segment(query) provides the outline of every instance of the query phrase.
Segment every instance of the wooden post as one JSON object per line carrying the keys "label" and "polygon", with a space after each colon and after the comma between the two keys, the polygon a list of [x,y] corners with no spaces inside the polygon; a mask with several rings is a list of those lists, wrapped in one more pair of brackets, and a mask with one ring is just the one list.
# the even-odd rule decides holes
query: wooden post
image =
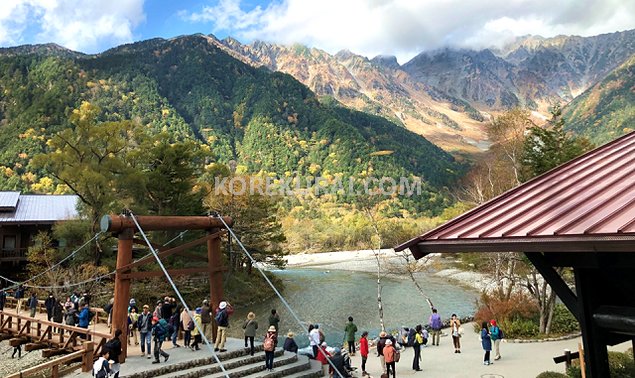
{"label": "wooden post", "polygon": [[[208,253],[209,285],[210,285],[210,307],[212,310],[216,308],[223,299],[223,278],[221,244],[220,236],[216,238],[207,241]],[[217,328],[212,316],[212,337],[215,341],[217,332]],[[207,234],[212,234],[218,232],[218,229],[210,229]]]}
{"label": "wooden post", "polygon": [[571,366],[571,351],[568,349],[564,349],[565,365],[566,370],[568,370]]}
{"label": "wooden post", "polygon": [[54,378],[59,378],[59,365],[54,365],[52,366],[51,377]]}
{"label": "wooden post", "polygon": [[[113,332],[118,329],[122,331],[120,339],[122,347],[122,352],[120,356],[120,362],[124,363],[127,355],[128,319],[128,308],[130,297],[130,279],[121,277],[124,272],[118,272],[115,277],[114,300],[112,311],[112,326]],[[116,267],[118,268],[126,266],[132,262],[132,249],[134,232],[130,227],[121,231],[118,235],[118,246]]]}
{"label": "wooden post", "polygon": [[610,376],[608,357],[607,343],[605,337],[606,332],[594,324],[593,315],[597,307],[597,298],[601,298],[605,289],[601,281],[596,278],[595,269],[574,268],[576,292],[578,300],[581,306],[581,312],[580,325],[583,337],[584,357],[587,375],[591,378],[602,378]]}
{"label": "wooden post", "polygon": [[93,364],[93,358],[94,342],[89,341],[84,343],[84,352],[82,356],[82,372],[87,372],[91,371]]}
{"label": "wooden post", "polygon": [[579,357],[581,372],[581,374],[582,378],[586,378],[586,367],[584,353],[584,349],[581,343],[578,343]]}

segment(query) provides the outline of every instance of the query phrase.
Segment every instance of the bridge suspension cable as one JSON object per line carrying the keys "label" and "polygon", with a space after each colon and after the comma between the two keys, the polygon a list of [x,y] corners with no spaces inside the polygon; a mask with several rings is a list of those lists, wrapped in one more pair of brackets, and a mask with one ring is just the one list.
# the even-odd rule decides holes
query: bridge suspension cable
{"label": "bridge suspension cable", "polygon": [[[193,320],[194,316],[180,292],[163,264],[156,251],[148,239],[145,233],[141,227],[132,211],[128,210],[129,214],[146,243],[151,252],[154,256],[158,264],[184,307],[185,310]],[[223,365],[203,331],[200,325],[195,321],[194,324],[211,353],[215,361],[217,362],[226,378],[229,378],[229,374]]]}
{"label": "bridge suspension cable", "polygon": [[[232,236],[241,248],[244,254],[249,258],[251,262],[265,279],[268,284],[273,290],[295,320],[303,331],[310,339],[310,335],[307,329],[304,325],[306,323],[302,321],[286,300],[267,276],[257,262],[247,250],[244,245],[229,226],[219,214],[215,214],[214,216],[221,220],[221,221]],[[318,352],[323,354],[326,359],[333,369],[338,374],[340,378],[344,378],[342,374],[335,366],[331,360],[318,345]]]}

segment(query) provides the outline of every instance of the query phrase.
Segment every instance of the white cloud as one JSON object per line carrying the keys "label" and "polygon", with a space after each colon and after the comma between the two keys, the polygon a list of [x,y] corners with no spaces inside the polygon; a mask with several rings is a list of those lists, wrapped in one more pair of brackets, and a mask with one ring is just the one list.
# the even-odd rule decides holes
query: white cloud
{"label": "white cloud", "polygon": [[[42,43],[47,42],[54,42],[71,49],[87,52],[99,52],[103,47],[133,41],[133,29],[146,19],[143,10],[143,0],[8,0],[9,7],[5,7],[6,0],[2,0],[3,4],[0,8],[0,44],[14,44],[22,42],[24,38],[23,34],[28,26],[35,27],[39,30],[34,42]],[[9,33],[3,33],[4,30],[14,31]]]}
{"label": "white cloud", "polygon": [[19,0],[4,0],[0,8],[0,44],[14,44],[19,42],[22,33],[26,27],[26,19],[28,11],[27,10],[26,4]]}
{"label": "white cloud", "polygon": [[455,46],[479,48],[499,45],[515,36],[528,34],[541,35],[547,37],[559,34],[575,34],[584,36],[635,28],[635,1],[611,0],[476,0],[286,0],[248,11],[241,9],[241,0],[221,0],[213,5],[204,6],[199,12],[182,11],[181,16],[189,21],[210,23],[213,33],[223,32],[245,41],[257,39],[286,44],[298,42],[333,52],[346,48],[371,57],[378,54],[394,54],[403,62],[421,51],[447,46]]}

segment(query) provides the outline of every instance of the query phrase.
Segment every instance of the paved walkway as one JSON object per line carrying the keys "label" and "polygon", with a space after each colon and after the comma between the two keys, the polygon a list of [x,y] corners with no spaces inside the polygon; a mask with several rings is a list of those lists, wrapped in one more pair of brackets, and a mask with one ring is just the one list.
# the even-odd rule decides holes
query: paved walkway
{"label": "paved walkway", "polygon": [[[157,364],[152,364],[153,358],[148,359],[140,355],[140,346],[135,346],[129,347],[130,353],[125,363],[121,365],[121,371],[120,375],[123,377],[155,368],[180,363],[185,361],[204,358],[212,355],[206,345],[202,343],[200,351],[192,351],[191,349],[182,347],[178,348],[173,348],[170,340],[164,344],[164,349],[170,356],[167,362],[163,362],[164,358],[160,358],[161,363]],[[244,341],[238,339],[228,338],[225,347],[228,351],[232,351],[244,348]],[[92,377],[91,373],[86,373],[76,372],[68,376],[70,377],[87,378]],[[182,340],[179,340],[180,345]]]}
{"label": "paved walkway", "polygon": [[[564,364],[557,364],[553,363],[553,357],[563,354],[564,349],[577,350],[582,338],[578,338],[562,341],[527,343],[501,343],[500,350],[502,358],[489,366],[483,366],[483,352],[478,334],[469,332],[471,326],[465,325],[466,333],[461,339],[462,346],[460,354],[455,354],[450,336],[441,337],[440,346],[427,346],[422,349],[420,366],[423,371],[417,372],[412,370],[413,353],[411,348],[407,348],[402,354],[396,368],[398,376],[469,378],[479,377],[484,378],[534,378],[542,372],[547,371],[565,372]],[[371,351],[367,364],[367,370],[372,377],[378,378],[381,374],[381,366],[378,357]],[[631,347],[631,343],[627,342],[611,348],[610,350],[624,351]],[[352,357],[354,366],[361,367],[361,358],[358,354]]]}

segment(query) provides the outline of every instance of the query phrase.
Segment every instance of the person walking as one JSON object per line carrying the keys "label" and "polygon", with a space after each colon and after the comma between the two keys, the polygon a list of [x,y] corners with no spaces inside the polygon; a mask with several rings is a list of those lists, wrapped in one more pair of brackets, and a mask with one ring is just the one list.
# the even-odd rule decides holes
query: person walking
{"label": "person walking", "polygon": [[273,326],[277,329],[275,330],[279,330],[279,326],[280,320],[279,314],[277,313],[276,309],[272,309],[269,318],[269,326]]}
{"label": "person walking", "polygon": [[379,342],[377,344],[377,352],[379,357],[383,372],[385,375],[387,372],[387,368],[386,363],[385,356],[383,352],[384,349],[387,344],[387,340],[391,342],[391,345],[394,344],[394,338],[390,335],[388,334],[384,331],[382,331],[379,336],[380,336]]}
{"label": "person walking", "polygon": [[366,364],[368,356],[369,351],[368,336],[368,332],[364,331],[361,336],[360,341],[361,366],[362,372],[362,376],[367,376],[368,374],[366,371]]}
{"label": "person walking", "polygon": [[35,292],[33,292],[30,297],[28,305],[29,305],[30,311],[30,317],[35,317],[38,305],[38,300]]}
{"label": "person walking", "polygon": [[320,345],[320,334],[318,328],[319,327],[316,323],[316,325],[310,324],[308,329],[309,333],[310,345],[312,349],[313,353],[313,359],[317,359],[318,353],[318,349]]}
{"label": "person walking", "polygon": [[48,297],[46,299],[44,304],[47,312],[47,320],[50,322],[53,317],[53,311],[56,300],[53,295],[53,293],[49,293]]}
{"label": "person walking", "polygon": [[274,360],[275,348],[277,345],[277,331],[274,325],[270,325],[266,334],[263,342],[263,346],[265,353],[265,367],[269,372],[274,371],[273,366]]}
{"label": "person walking", "polygon": [[[63,309],[62,305],[60,301],[56,300],[53,306],[52,314],[52,318],[53,322],[62,324],[63,319]],[[58,332],[62,333],[64,331],[60,328],[58,328],[53,330],[53,332]]]}
{"label": "person walking", "polygon": [[284,347],[283,345],[283,350],[298,354],[297,353],[299,348],[297,344],[294,339],[294,333],[292,332],[288,332],[287,337],[285,340]]}
{"label": "person walking", "polygon": [[162,350],[162,345],[165,340],[168,336],[168,330],[158,321],[161,320],[157,317],[152,317],[152,334],[154,337],[154,360],[152,364],[160,363],[160,356],[164,357],[164,362],[167,362],[170,356],[169,354]]}
{"label": "person walking", "polygon": [[[180,305],[176,306],[176,307],[174,312],[170,315],[168,324],[169,323],[172,328],[172,333],[170,336],[171,341],[174,348],[178,348],[181,346],[177,343],[180,324]],[[166,307],[164,304],[164,308]]]}
{"label": "person walking", "polygon": [[201,318],[202,308],[199,307],[195,309],[192,321],[193,325],[193,329],[191,330],[191,334],[194,338],[194,341],[191,346],[192,351],[200,350],[199,345],[202,341],[202,336],[200,332],[199,333],[199,328],[203,329],[202,328],[202,322]]}
{"label": "person walking", "polygon": [[397,352],[393,344],[392,340],[387,339],[385,343],[385,347],[383,349],[383,354],[385,359],[386,369],[386,373],[390,377],[391,370],[394,378],[396,377],[396,354]]}
{"label": "person walking", "polygon": [[316,360],[320,362],[322,365],[324,376],[329,376],[329,367],[328,358],[332,356],[331,355],[327,350],[327,344],[326,342],[322,342],[320,347],[317,353]]}
{"label": "person walking", "polygon": [[415,331],[414,338],[412,346],[414,353],[413,362],[412,367],[414,371],[421,371],[420,365],[421,355],[421,345],[423,345],[422,327],[420,324],[415,327]]}
{"label": "person walking", "polygon": [[490,329],[489,327],[492,343],[493,341],[494,360],[498,360],[501,358],[500,351],[500,344],[502,337],[500,329],[497,325],[497,324],[496,320],[492,319],[490,322]]}
{"label": "person walking", "polygon": [[246,349],[248,346],[248,342],[249,340],[250,354],[252,357],[255,351],[254,346],[254,339],[256,335],[256,331],[258,328],[258,323],[255,319],[255,315],[253,312],[249,312],[245,321],[242,327],[244,331],[244,344]]}
{"label": "person walking", "polygon": [[150,359],[152,354],[151,346],[152,338],[152,315],[149,311],[149,306],[144,304],[142,312],[139,316],[137,323],[137,327],[139,331],[140,337],[141,349],[142,355],[144,355],[147,348],[147,358]]}
{"label": "person walking", "polygon": [[458,319],[456,314],[452,314],[451,317],[449,325],[450,325],[451,333],[453,341],[454,349],[454,353],[461,353],[460,348],[461,348],[460,339],[461,335],[460,332],[460,328],[461,324],[459,319]]}
{"label": "person walking", "polygon": [[357,326],[353,322],[353,317],[349,315],[348,320],[344,330],[347,344],[348,344],[348,351],[351,356],[355,356],[355,335],[358,330]]}
{"label": "person walking", "polygon": [[215,344],[215,351],[226,352],[225,345],[227,334],[227,329],[229,325],[228,303],[225,301],[221,301],[219,305],[219,312],[215,315],[215,320],[217,324],[217,334]]}
{"label": "person walking", "polygon": [[192,332],[196,327],[194,326],[194,322],[185,308],[181,312],[181,326],[183,329],[183,344],[186,348],[190,348],[190,342],[192,339]]}
{"label": "person walking", "polygon": [[185,308],[181,311],[180,318],[180,323],[184,331],[183,342],[185,347],[188,348],[190,347],[191,338],[192,334],[191,333],[195,327],[194,323],[187,310]]}
{"label": "person walking", "polygon": [[83,328],[87,329],[89,325],[90,321],[90,314],[89,307],[88,303],[85,303],[82,309],[79,314],[78,319],[79,317],[79,322],[78,327]]}
{"label": "person walking", "polygon": [[122,335],[122,331],[119,329],[117,329],[114,334],[114,338],[108,341],[105,346],[109,351],[109,357],[112,362],[111,367],[111,374],[113,374],[113,378],[119,378],[120,368],[119,357],[122,353],[120,336]]}
{"label": "person walking", "polygon": [[[211,324],[212,318],[211,313],[211,309],[209,305],[209,301],[206,299],[202,301],[201,312],[201,319],[203,327],[203,332],[208,338],[210,337],[211,329]],[[218,333],[217,336],[218,338]]]}
{"label": "person walking", "polygon": [[134,346],[139,345],[138,337],[137,333],[138,325],[139,313],[138,315],[136,306],[132,307],[129,307],[130,311],[128,316],[129,330],[128,345],[131,345],[131,339],[134,339]]}
{"label": "person walking", "polygon": [[492,348],[491,337],[488,328],[487,322],[482,322],[482,327],[480,337],[481,335],[481,341],[484,352],[485,351],[483,363],[484,365],[488,365],[493,364],[490,360],[490,352]]}
{"label": "person walking", "polygon": [[14,293],[14,297],[16,300],[16,314],[20,314],[22,307],[25,291],[25,287],[21,284],[20,284]]}
{"label": "person walking", "polygon": [[440,335],[442,327],[442,323],[440,315],[437,313],[437,309],[433,307],[432,313],[429,319],[429,324],[431,331],[430,331],[432,338],[432,345],[439,346]]}
{"label": "person walking", "polygon": [[3,288],[4,289],[0,289],[0,311],[3,311],[6,301],[7,295],[5,289]]}

